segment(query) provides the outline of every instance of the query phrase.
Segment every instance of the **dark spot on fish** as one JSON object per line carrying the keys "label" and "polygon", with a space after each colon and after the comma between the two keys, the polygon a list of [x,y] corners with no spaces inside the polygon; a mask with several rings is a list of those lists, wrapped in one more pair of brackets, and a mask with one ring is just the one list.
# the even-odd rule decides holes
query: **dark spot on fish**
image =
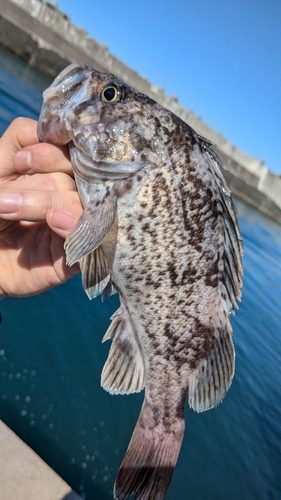
{"label": "dark spot on fish", "polygon": [[133,232],[128,232],[127,237],[128,241],[130,241],[132,243],[136,242],[136,238],[135,238],[134,234],[131,233]]}
{"label": "dark spot on fish", "polygon": [[183,272],[182,282],[185,283],[194,283],[196,277],[199,271],[197,267],[193,266],[193,264],[190,264]]}
{"label": "dark spot on fish", "polygon": [[142,230],[145,232],[149,230],[150,226],[151,225],[147,222],[141,226]]}
{"label": "dark spot on fish", "polygon": [[171,283],[172,286],[177,286],[176,280],[178,276],[176,270],[176,269],[174,264],[170,264],[169,267],[169,276]]}
{"label": "dark spot on fish", "polygon": [[141,161],[146,162],[147,162],[147,155],[144,153],[142,153],[140,157]]}
{"label": "dark spot on fish", "polygon": [[181,392],[180,398],[177,404],[175,409],[175,413],[177,418],[182,419],[184,418],[184,408],[186,396],[186,391],[184,388]]}
{"label": "dark spot on fish", "polygon": [[138,294],[139,292],[139,288],[133,285],[134,281],[133,279],[132,282],[133,283],[127,283],[126,288],[127,286],[127,290],[131,292],[133,294]]}
{"label": "dark spot on fish", "polygon": [[171,333],[170,328],[170,324],[168,323],[166,323],[164,327],[164,335],[169,338],[170,336],[170,331]]}
{"label": "dark spot on fish", "polygon": [[154,207],[152,207],[150,211],[147,213],[147,217],[151,218],[152,219],[158,217],[157,208],[155,205]]}
{"label": "dark spot on fish", "polygon": [[123,340],[118,342],[118,346],[121,352],[122,352],[127,355],[125,356],[128,358],[129,362],[131,362],[133,358],[132,354],[132,350],[130,342],[126,340]]}
{"label": "dark spot on fish", "polygon": [[134,281],[138,282],[143,281],[144,277],[142,276],[135,276],[134,279]]}
{"label": "dark spot on fish", "polygon": [[131,273],[124,273],[124,277],[128,280],[131,280],[133,278],[133,274]]}
{"label": "dark spot on fish", "polygon": [[145,285],[147,286],[151,286],[152,287],[155,289],[159,288],[161,286],[161,282],[158,282],[152,279],[151,276],[147,276],[145,281]]}

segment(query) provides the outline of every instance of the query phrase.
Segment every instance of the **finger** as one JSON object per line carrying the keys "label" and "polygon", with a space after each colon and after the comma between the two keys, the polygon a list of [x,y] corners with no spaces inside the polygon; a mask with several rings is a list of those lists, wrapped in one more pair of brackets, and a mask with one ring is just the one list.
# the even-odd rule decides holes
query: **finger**
{"label": "finger", "polygon": [[57,234],[65,239],[73,228],[79,217],[76,216],[72,213],[65,211],[53,209],[47,213],[46,220],[50,228]]}
{"label": "finger", "polygon": [[37,130],[37,121],[27,118],[16,118],[11,124],[0,139],[1,146],[0,150],[1,174],[2,176],[11,174],[11,163],[16,152],[29,145],[38,143],[39,142],[36,130]]}
{"label": "finger", "polygon": [[73,170],[69,158],[69,152],[67,147],[57,146],[45,143],[40,143],[29,146],[16,153],[14,157],[14,166],[17,171],[22,174],[25,173],[31,174],[40,173],[63,172],[73,176]]}
{"label": "finger", "polygon": [[76,186],[73,178],[64,173],[58,172],[56,173],[43,174],[25,175],[20,175],[17,179],[10,181],[6,181],[4,185],[3,184],[4,191],[21,191],[25,190],[32,191],[30,190],[43,191],[76,191]]}
{"label": "finger", "polygon": [[52,209],[56,209],[68,211],[74,215],[74,217],[79,217],[83,210],[79,197],[77,192],[71,191],[67,192],[63,191],[0,191],[0,217],[6,220],[41,221],[45,221],[48,211]]}
{"label": "finger", "polygon": [[39,142],[37,134],[37,121],[29,118],[18,117],[13,121],[4,133],[1,139],[7,142],[12,140],[14,152],[27,146],[31,144],[35,144]]}

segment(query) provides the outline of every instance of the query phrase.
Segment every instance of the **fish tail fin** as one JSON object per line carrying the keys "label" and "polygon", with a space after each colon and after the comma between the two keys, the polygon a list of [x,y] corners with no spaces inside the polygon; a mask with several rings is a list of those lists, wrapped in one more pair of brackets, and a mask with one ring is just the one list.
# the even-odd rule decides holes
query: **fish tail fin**
{"label": "fish tail fin", "polygon": [[145,401],[143,407],[117,477],[114,488],[114,496],[115,500],[125,500],[133,494],[135,499],[148,500],[163,500],[167,491],[178,457],[184,433],[184,418],[172,417],[168,425],[163,422],[157,424],[153,418],[152,411]]}

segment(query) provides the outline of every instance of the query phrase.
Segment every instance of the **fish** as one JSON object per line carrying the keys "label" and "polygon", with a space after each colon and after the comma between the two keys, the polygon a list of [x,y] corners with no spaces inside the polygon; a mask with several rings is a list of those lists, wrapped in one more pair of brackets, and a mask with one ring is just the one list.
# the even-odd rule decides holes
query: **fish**
{"label": "fish", "polygon": [[116,479],[113,493],[116,500],[126,499],[130,496],[143,500],[162,500],[166,495],[179,454],[185,430],[184,408],[187,393],[189,406],[198,413],[213,408],[223,399],[231,384],[234,373],[235,358],[230,317],[241,298],[243,245],[234,201],[223,175],[223,165],[212,147],[213,143],[199,135],[187,124],[174,114],[112,74],[102,73],[78,61],[65,68],[43,94],[43,104],[38,125],[39,141],[68,146],[77,189],[85,209],[64,243],[67,265],[80,264],[83,286],[90,300],[100,294],[103,300],[115,293],[119,294],[120,304],[103,339],[112,341],[101,376],[101,386],[111,394],[128,394],[144,390],[144,399],[139,417]]}

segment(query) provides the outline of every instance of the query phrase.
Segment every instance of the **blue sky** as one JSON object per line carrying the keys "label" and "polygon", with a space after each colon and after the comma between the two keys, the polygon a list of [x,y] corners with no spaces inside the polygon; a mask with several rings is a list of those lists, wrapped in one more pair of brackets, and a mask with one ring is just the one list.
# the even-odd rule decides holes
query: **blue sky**
{"label": "blue sky", "polygon": [[107,45],[111,53],[144,76],[153,84],[161,85],[169,96],[176,95],[183,106],[190,109],[212,127],[245,152],[262,160],[274,173],[281,173],[281,0],[95,0],[58,0],[58,7],[69,16],[74,24],[87,30],[90,36]]}

